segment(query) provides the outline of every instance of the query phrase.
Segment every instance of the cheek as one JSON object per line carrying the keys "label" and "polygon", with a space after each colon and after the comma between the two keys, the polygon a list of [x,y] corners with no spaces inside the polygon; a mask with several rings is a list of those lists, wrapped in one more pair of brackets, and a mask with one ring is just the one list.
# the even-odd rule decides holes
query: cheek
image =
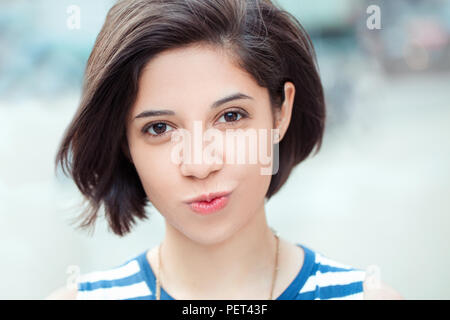
{"label": "cheek", "polygon": [[144,189],[150,201],[157,200],[163,195],[167,195],[171,193],[170,190],[174,184],[172,180],[174,167],[168,160],[167,162],[167,157],[164,152],[164,150],[155,150],[159,148],[152,148],[147,145],[136,146],[130,150],[134,165]]}
{"label": "cheek", "polygon": [[242,165],[242,167],[238,169],[239,173],[239,179],[241,182],[241,187],[242,193],[248,200],[252,199],[258,202],[258,201],[263,199],[267,191],[270,184],[271,179],[271,175],[265,175],[261,174],[260,165]]}
{"label": "cheek", "polygon": [[[241,144],[237,143],[232,136],[228,136],[229,140],[225,140],[225,151],[224,160],[227,164],[224,169],[226,172],[226,177],[232,178],[238,181],[240,193],[238,193],[248,200],[244,202],[256,204],[264,199],[271,182],[274,162],[278,162],[278,149],[273,146],[271,118],[271,113],[269,112],[261,114],[253,119],[252,125],[249,129],[246,134],[251,137],[253,132],[257,138],[252,139],[248,138]],[[237,155],[241,155],[245,163],[238,163]],[[228,153],[230,161],[226,162]],[[276,166],[274,170],[277,171]]]}
{"label": "cheek", "polygon": [[[260,149],[259,142],[253,147],[247,144],[245,148],[246,152],[240,152],[245,154],[245,159],[246,163],[237,163],[236,158],[234,164],[227,164],[224,169],[228,178],[238,181],[240,200],[244,205],[258,205],[264,198],[269,187],[272,175],[268,174],[262,174],[265,172],[271,172],[270,167],[270,148],[270,143],[263,145]],[[250,153],[254,153],[256,162],[250,162]],[[236,153],[240,150],[236,150]]]}

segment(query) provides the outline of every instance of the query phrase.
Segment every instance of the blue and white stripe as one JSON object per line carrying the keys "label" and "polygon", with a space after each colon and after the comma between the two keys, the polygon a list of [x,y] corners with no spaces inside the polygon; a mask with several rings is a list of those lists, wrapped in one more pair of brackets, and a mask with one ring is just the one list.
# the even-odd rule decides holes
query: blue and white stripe
{"label": "blue and white stripe", "polygon": [[[328,258],[320,253],[314,251],[303,245],[298,244],[305,252],[303,265],[297,276],[277,299],[284,300],[330,300],[353,299],[363,299],[363,282],[366,275],[364,271]],[[82,300],[155,300],[155,277],[146,255],[147,251],[144,252],[113,269],[92,272],[82,275],[78,278],[78,288],[77,299]],[[161,299],[174,299],[162,287],[161,294]]]}
{"label": "blue and white stripe", "polygon": [[314,252],[314,263],[308,278],[298,293],[297,299],[320,300],[355,299],[363,299],[363,284],[366,274],[364,270],[357,269],[345,264],[343,264],[328,258],[317,252]]}
{"label": "blue and white stripe", "polygon": [[142,275],[141,269],[137,260],[133,258],[132,260],[116,268],[108,270],[92,272],[81,276],[78,279],[78,287],[77,300],[118,300],[138,298],[148,297],[149,299],[152,295],[152,291],[151,291]]}

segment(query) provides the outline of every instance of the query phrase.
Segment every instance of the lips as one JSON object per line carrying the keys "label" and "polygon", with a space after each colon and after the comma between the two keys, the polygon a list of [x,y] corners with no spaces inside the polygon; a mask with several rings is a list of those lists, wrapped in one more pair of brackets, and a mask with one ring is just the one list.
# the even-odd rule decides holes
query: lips
{"label": "lips", "polygon": [[222,192],[218,192],[206,194],[201,195],[190,199],[186,201],[185,202],[189,204],[196,202],[200,202],[204,201],[209,202],[214,199],[217,198],[226,196],[230,194],[232,192],[228,191],[224,191]]}
{"label": "lips", "polygon": [[220,210],[226,206],[229,200],[229,196],[231,192],[225,191],[227,192],[221,192],[206,194],[193,198],[187,201],[186,202],[195,213],[202,215],[207,215],[211,214]]}

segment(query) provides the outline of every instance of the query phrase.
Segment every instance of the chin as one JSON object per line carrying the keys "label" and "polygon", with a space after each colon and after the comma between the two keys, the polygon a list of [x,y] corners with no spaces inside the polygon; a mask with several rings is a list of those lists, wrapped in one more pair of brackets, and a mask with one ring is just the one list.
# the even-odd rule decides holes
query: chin
{"label": "chin", "polygon": [[237,230],[235,227],[228,226],[224,226],[216,227],[206,226],[206,231],[203,227],[196,230],[192,230],[189,235],[185,233],[185,236],[189,238],[195,242],[206,246],[210,246],[219,245],[233,236]]}

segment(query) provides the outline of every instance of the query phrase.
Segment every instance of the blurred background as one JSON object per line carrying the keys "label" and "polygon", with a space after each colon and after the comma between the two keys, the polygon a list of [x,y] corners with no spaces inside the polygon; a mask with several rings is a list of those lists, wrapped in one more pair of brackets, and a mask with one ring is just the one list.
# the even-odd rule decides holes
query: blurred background
{"label": "blurred background", "polygon": [[[325,90],[328,110],[326,135],[320,152],[297,167],[282,190],[267,203],[268,222],[288,240],[306,245],[336,260],[361,268],[376,265],[380,268],[382,280],[397,290],[407,299],[450,299],[450,293],[450,102],[450,0],[398,0],[394,1],[330,0],[305,1],[277,0],[279,4],[297,17],[312,37]],[[99,220],[92,235],[78,230],[69,222],[80,210],[81,197],[73,182],[62,175],[54,173],[54,158],[58,144],[78,105],[85,64],[113,0],[60,0],[0,0],[0,299],[42,299],[55,289],[64,285],[69,277],[69,266],[78,265],[82,273],[110,268],[158,243],[164,233],[163,221],[158,212],[149,208],[149,220],[139,223],[132,233],[123,238],[112,235],[103,219]],[[74,17],[79,12],[79,29]]]}

